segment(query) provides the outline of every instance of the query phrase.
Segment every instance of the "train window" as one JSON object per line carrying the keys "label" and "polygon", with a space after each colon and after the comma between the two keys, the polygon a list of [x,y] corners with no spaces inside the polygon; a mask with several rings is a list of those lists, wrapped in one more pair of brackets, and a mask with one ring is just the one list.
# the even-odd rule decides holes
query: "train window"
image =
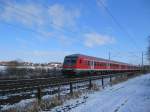
{"label": "train window", "polygon": [[69,65],[74,65],[75,64],[77,59],[75,58],[66,58],[64,62],[64,64]]}
{"label": "train window", "polygon": [[88,65],[90,66],[90,61],[88,61]]}
{"label": "train window", "polygon": [[94,62],[94,66],[97,66],[97,62]]}
{"label": "train window", "polygon": [[76,62],[76,59],[72,59],[71,62],[73,64],[77,63]]}
{"label": "train window", "polygon": [[100,67],[101,65],[102,67],[107,65],[104,63],[100,63]]}
{"label": "train window", "polygon": [[64,62],[69,63],[70,63],[70,60],[67,60]]}

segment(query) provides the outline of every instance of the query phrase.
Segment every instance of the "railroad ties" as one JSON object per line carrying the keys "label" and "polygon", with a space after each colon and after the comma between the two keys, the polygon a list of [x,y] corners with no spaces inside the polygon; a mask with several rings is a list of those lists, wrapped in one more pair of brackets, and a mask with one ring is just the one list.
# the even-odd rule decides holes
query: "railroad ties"
{"label": "railroad ties", "polygon": [[[55,77],[44,78],[30,79],[11,80],[1,80],[0,83],[0,101],[1,99],[0,105],[12,104],[21,101],[22,99],[37,98],[40,100],[42,96],[49,94],[49,95],[56,94],[60,94],[60,86],[66,85],[70,86],[69,87],[70,94],[73,94],[73,88],[74,90],[73,84],[77,83],[88,82],[88,89],[91,89],[92,87],[92,81],[100,79],[101,80],[101,84],[104,89],[105,84],[104,81],[105,78],[110,78],[110,85],[113,77],[125,75],[127,74],[119,73],[121,74],[117,73],[119,74],[114,74],[104,75],[88,77],[75,78]],[[55,88],[57,88],[56,89],[48,91],[42,91],[45,89],[49,88],[47,89]]]}

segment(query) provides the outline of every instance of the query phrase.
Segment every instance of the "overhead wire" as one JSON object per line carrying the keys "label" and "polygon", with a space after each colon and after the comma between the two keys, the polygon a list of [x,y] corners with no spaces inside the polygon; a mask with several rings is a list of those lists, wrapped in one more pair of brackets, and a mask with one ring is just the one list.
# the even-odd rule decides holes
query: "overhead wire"
{"label": "overhead wire", "polygon": [[[136,41],[135,41],[133,37],[132,39],[132,37],[127,31],[118,21],[115,17],[111,12],[108,7],[107,8],[101,0],[97,0],[98,5],[101,5],[112,19],[115,23],[122,31],[123,32],[126,34],[129,39],[131,43],[137,51],[138,49],[138,47]],[[135,55],[133,56],[132,54],[133,58]],[[136,55],[136,57],[137,57],[137,56]],[[139,55],[139,57],[140,57],[140,56]]]}
{"label": "overhead wire", "polygon": [[141,54],[141,52],[134,52],[128,51],[130,52],[116,52],[114,55],[114,51],[111,55],[112,58],[117,58],[128,57],[128,61],[131,63],[141,64],[139,65],[141,65],[142,61],[142,55],[143,53],[143,62],[146,63],[146,57],[145,59],[146,53],[145,55],[146,51],[144,52]]}
{"label": "overhead wire", "polygon": [[[101,4],[104,8],[109,14],[112,18],[113,20],[119,27],[121,29],[130,37],[130,35],[128,33],[116,19],[111,13],[107,7],[105,7],[105,5],[101,2],[103,1],[99,0],[99,4],[100,2]],[[36,18],[35,19],[40,17],[34,14],[24,10],[20,10],[16,7],[15,7],[9,3],[5,3],[6,5],[17,10],[18,12],[18,10],[22,12],[32,16]],[[21,29],[19,28],[30,31],[38,35],[39,34],[42,36],[46,36],[42,34],[44,33],[42,33],[37,31],[36,30],[27,28],[20,27],[17,29]],[[10,26],[17,28],[19,26],[16,27],[16,25],[11,24],[7,22],[4,23]],[[69,32],[65,30],[63,30],[65,29],[59,26],[58,29],[64,32]],[[57,26],[56,24],[52,23],[49,24]],[[75,33],[75,32],[70,31],[70,32]],[[132,37],[131,39],[133,40]]]}
{"label": "overhead wire", "polygon": [[[138,49],[138,47],[135,40],[134,41],[134,37],[133,39],[132,37],[126,30],[118,21],[115,17],[110,11],[108,8],[108,6],[107,8],[101,0],[97,0],[97,3],[102,6],[112,19],[121,30],[126,34],[128,38],[130,38],[131,41],[129,41],[133,43],[132,44],[134,47],[134,48]],[[133,45],[133,44],[134,44],[135,45]]]}
{"label": "overhead wire", "polygon": [[[112,14],[109,10],[104,4],[101,0],[97,0],[98,2],[99,3],[100,3],[111,17],[115,23],[119,26],[120,29],[122,29],[122,31],[126,33],[128,36],[128,38],[129,36],[137,47],[135,40],[134,42],[134,40],[130,35],[124,28],[123,26],[122,28],[122,26]],[[35,15],[34,14],[24,10],[20,10],[22,12],[30,15],[36,17],[34,18],[39,18],[39,16]],[[59,27],[55,24],[54,23],[50,23],[51,25],[55,25],[58,29],[64,31],[62,32],[66,32],[66,30],[63,29],[65,28],[63,28],[59,26]],[[17,7],[15,7],[9,3],[5,2],[5,4],[12,8],[17,9],[15,10],[19,10]],[[48,6],[44,6],[47,7],[48,9]],[[75,33],[77,32],[72,32]],[[2,2],[1,1],[1,3],[2,3]],[[33,32],[33,29],[32,30]],[[69,31],[67,31],[67,32],[68,32]]]}

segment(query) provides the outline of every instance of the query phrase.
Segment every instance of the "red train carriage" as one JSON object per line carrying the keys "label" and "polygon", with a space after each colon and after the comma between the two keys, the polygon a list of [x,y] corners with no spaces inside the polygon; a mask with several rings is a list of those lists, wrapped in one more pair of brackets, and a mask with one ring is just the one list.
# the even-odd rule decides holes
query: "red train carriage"
{"label": "red train carriage", "polygon": [[125,63],[109,60],[104,59],[100,58],[93,57],[80,54],[74,54],[72,55],[66,56],[64,60],[63,66],[63,70],[62,71],[64,75],[75,76],[92,75],[104,74],[113,73],[124,72],[133,71],[138,69],[138,67]]}

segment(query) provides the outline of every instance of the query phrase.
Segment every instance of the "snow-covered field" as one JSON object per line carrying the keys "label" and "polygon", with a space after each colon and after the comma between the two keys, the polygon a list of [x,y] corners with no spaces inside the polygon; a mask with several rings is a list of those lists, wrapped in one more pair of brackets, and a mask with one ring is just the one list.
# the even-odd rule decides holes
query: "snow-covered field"
{"label": "snow-covered field", "polygon": [[148,75],[143,75],[129,80],[125,82],[107,88],[101,91],[95,92],[91,94],[86,95],[86,99],[85,96],[80,98],[80,99],[69,101],[69,103],[67,102],[62,106],[57,107],[51,111],[55,112],[60,111],[60,112],[64,112],[65,107],[69,107],[68,111],[71,112],[150,112],[150,74],[146,74]]}

